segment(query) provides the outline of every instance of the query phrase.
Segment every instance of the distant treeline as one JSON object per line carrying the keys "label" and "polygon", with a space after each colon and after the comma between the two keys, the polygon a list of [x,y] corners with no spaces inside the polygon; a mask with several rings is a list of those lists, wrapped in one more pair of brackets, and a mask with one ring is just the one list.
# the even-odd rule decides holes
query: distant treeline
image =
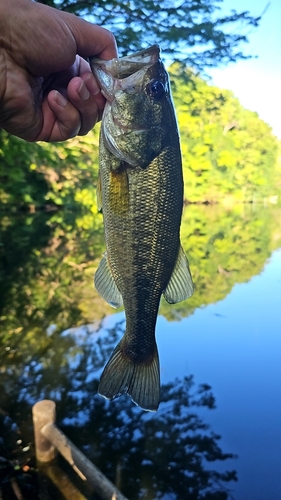
{"label": "distant treeline", "polygon": [[[278,141],[273,135],[269,126],[260,119],[256,113],[244,109],[230,91],[218,89],[190,71],[175,63],[170,67],[170,73],[174,99],[180,128],[185,186],[185,200],[190,203],[251,202],[281,194],[281,171],[278,161]],[[58,206],[77,208],[86,207],[95,212],[95,191],[98,168],[98,126],[97,128],[85,137],[72,139],[64,143],[48,144],[43,143],[37,144],[27,143],[0,130],[0,205],[14,210]]]}
{"label": "distant treeline", "polygon": [[175,64],[170,69],[171,80],[181,136],[185,184],[185,198],[190,202],[211,202],[230,201],[250,202],[276,195],[281,194],[281,171],[278,162],[278,141],[267,124],[259,118],[257,113],[246,110],[234,96],[232,92],[212,86],[189,70],[183,71],[179,65]]}

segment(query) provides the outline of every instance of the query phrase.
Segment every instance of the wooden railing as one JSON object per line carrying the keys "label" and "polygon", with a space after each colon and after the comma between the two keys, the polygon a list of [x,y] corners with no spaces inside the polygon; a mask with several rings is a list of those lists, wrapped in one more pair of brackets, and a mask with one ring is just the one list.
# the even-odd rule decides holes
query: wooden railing
{"label": "wooden railing", "polygon": [[36,403],[32,409],[35,440],[36,457],[38,461],[45,464],[54,460],[58,452],[62,455],[80,477],[83,481],[87,481],[94,489],[94,490],[103,500],[128,500],[94,464],[88,460],[85,456],[67,437],[55,424],[56,412],[56,407],[54,402],[50,400],[43,400]]}

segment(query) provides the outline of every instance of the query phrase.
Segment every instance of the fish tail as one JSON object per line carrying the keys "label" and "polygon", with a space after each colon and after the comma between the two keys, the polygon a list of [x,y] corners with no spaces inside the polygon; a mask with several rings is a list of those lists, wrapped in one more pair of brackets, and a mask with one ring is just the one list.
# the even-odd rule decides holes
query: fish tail
{"label": "fish tail", "polygon": [[123,394],[128,394],[134,402],[143,409],[149,411],[157,411],[159,405],[160,395],[160,379],[159,360],[156,342],[155,343],[154,352],[150,359],[143,362],[137,362],[131,359],[126,348],[124,337],[115,348],[110,359],[105,367],[101,377],[98,389],[99,394],[110,400],[115,398]]}

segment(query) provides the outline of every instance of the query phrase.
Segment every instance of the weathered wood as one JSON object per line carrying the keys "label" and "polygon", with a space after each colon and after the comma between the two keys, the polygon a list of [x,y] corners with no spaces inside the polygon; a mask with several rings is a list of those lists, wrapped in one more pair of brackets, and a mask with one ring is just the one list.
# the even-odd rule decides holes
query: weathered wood
{"label": "weathered wood", "polygon": [[102,473],[96,466],[91,463],[69,439],[65,436],[63,432],[52,423],[47,423],[41,430],[42,435],[53,444],[81,478],[88,481],[88,482],[95,490],[98,495],[105,500],[128,500]]}
{"label": "weathered wood", "polygon": [[83,480],[88,482],[95,490],[98,495],[105,500],[128,500],[102,473],[99,469],[90,462],[68,438],[54,425],[56,414],[56,407],[54,402],[50,400],[43,400],[35,404],[32,409],[35,439],[36,455],[38,461],[44,463],[52,461],[56,457],[57,449],[68,462],[80,477]]}
{"label": "weathered wood", "polygon": [[53,463],[48,464],[40,462],[39,466],[39,470],[44,476],[48,477],[57,488],[62,496],[67,500],[88,500],[78,489],[72,482],[66,473],[66,472],[61,469],[55,461],[51,462]]}
{"label": "weathered wood", "polygon": [[51,424],[55,422],[56,414],[56,406],[54,402],[50,400],[43,400],[38,402],[33,406],[32,410],[34,430],[35,443],[36,455],[37,460],[41,462],[49,462],[55,458],[57,454],[56,450],[52,443],[43,435],[41,431],[43,427],[47,424]]}

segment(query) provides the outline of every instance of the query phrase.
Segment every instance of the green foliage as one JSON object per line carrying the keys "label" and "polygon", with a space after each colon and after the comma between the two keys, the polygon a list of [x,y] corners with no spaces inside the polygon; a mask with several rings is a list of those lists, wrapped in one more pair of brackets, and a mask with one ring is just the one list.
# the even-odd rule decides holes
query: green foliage
{"label": "green foliage", "polygon": [[47,202],[62,206],[75,207],[75,206],[86,207],[92,211],[95,210],[96,202],[95,204],[96,195],[95,194],[98,168],[98,128],[96,128],[86,136],[72,139],[64,143],[50,144],[41,144],[42,148],[49,153],[50,158],[47,165],[40,165],[40,170],[48,181],[49,191],[45,197]]}
{"label": "green foliage", "polygon": [[[170,67],[171,80],[181,136],[181,144],[185,185],[185,200],[190,203],[218,203],[251,202],[281,196],[280,165],[277,161],[278,153],[278,141],[272,134],[269,126],[259,119],[257,114],[244,109],[231,92],[213,87],[189,70],[184,70],[176,63]],[[10,136],[5,131],[0,131],[0,206],[12,209],[49,206],[62,206],[89,210],[96,213],[96,188],[98,165],[98,126],[85,137],[72,139],[65,143],[49,144],[31,144]]]}
{"label": "green foliage", "polygon": [[14,206],[18,208],[33,205],[39,206],[45,204],[45,196],[48,190],[48,186],[44,175],[37,169],[37,165],[47,161],[44,151],[39,145],[27,143],[20,139],[9,135],[4,131],[0,129],[0,201],[1,205]]}
{"label": "green foliage", "polygon": [[120,54],[137,51],[157,42],[162,48],[165,56],[182,61],[190,66],[200,69],[246,57],[240,49],[240,45],[247,42],[247,35],[250,27],[257,27],[261,17],[252,17],[248,11],[239,12],[232,10],[228,16],[221,16],[220,7],[222,0],[186,0],[174,2],[173,0],[136,0],[132,2],[123,2],[119,0],[86,0],[38,0],[42,3],[88,18],[93,22],[103,26],[113,32],[117,40]]}
{"label": "green foliage", "polygon": [[[276,167],[277,143],[268,126],[253,113],[244,109],[230,92],[221,90],[209,85],[193,72],[183,68],[182,63],[174,63],[170,69],[173,90],[181,134],[186,198],[188,202],[213,202],[253,201],[278,195],[281,189],[280,180],[280,170]],[[258,21],[245,12],[238,14],[234,11],[227,17],[219,17],[220,0],[186,0],[178,6],[169,0],[161,3],[152,1],[127,3],[114,0],[106,3],[102,1],[48,0],[43,3],[84,16],[91,15],[91,19],[113,30],[117,36],[121,51],[134,51],[157,40],[172,56],[198,68],[241,57],[241,53],[237,52],[239,43],[247,39],[231,30],[226,26],[256,25]],[[55,206],[96,211],[95,194],[98,165],[98,127],[85,137],[72,139],[64,143],[50,144],[29,144],[0,130],[0,209],[11,210],[25,209],[32,210],[39,207],[51,208]]]}
{"label": "green foliage", "polygon": [[[279,139],[278,144],[278,154],[276,167],[274,170],[273,177],[274,175],[273,182],[273,183],[275,187],[275,192],[277,193],[281,193],[281,142]],[[274,198],[272,199],[273,203],[277,203],[278,202],[278,198],[276,196],[274,200]],[[279,201],[280,203],[281,199],[279,199]]]}
{"label": "green foliage", "polygon": [[277,164],[278,142],[273,135],[269,126],[260,119],[256,113],[244,109],[230,91],[220,89],[210,85],[191,71],[187,70],[183,71],[181,66],[176,63],[170,67],[170,73],[174,99],[180,128],[185,184],[185,197],[188,202],[247,202],[278,194],[275,181]]}
{"label": "green foliage", "polygon": [[14,210],[21,208],[51,206],[86,207],[91,211],[95,210],[96,205],[95,198],[95,191],[98,167],[98,126],[85,137],[75,138],[64,143],[47,144],[43,143],[38,144],[30,143],[9,135],[4,130],[0,131],[0,206],[5,209]]}

